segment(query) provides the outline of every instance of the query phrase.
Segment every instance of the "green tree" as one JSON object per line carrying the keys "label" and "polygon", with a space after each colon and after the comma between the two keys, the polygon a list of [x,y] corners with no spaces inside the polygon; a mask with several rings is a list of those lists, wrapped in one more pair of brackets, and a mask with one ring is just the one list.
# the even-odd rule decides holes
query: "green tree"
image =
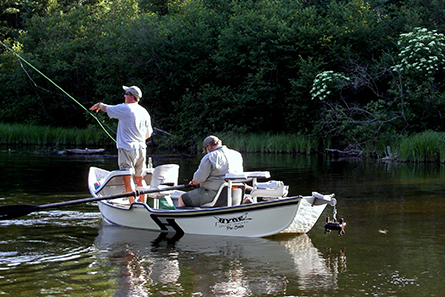
{"label": "green tree", "polygon": [[[323,100],[324,106],[322,115],[317,124],[319,131],[328,131],[346,144],[362,145],[368,142],[375,142],[384,135],[419,132],[444,128],[441,112],[444,108],[443,82],[437,78],[442,77],[443,61],[443,56],[445,48],[444,35],[421,28],[415,28],[412,32],[400,35],[399,44],[399,53],[395,59],[390,55],[383,56],[381,60],[372,67],[354,64],[348,78],[342,76],[331,71],[320,73],[314,81],[312,92],[313,97]],[[354,94],[361,93],[364,88],[371,92],[374,96],[367,100],[350,99]],[[388,80],[390,84],[385,85],[378,83],[384,80]],[[333,97],[335,89],[342,91]]]}

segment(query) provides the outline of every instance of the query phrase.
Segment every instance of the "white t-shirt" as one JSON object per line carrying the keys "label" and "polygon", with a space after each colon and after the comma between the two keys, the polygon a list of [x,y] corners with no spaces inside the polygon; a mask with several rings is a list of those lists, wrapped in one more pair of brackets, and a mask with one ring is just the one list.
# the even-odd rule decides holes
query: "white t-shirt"
{"label": "white t-shirt", "polygon": [[124,103],[116,105],[111,105],[107,106],[107,113],[110,118],[115,118],[119,120],[117,131],[117,148],[121,148],[129,150],[132,150],[140,148],[146,148],[146,141],[147,136],[150,137],[153,131],[151,124],[151,119],[149,114],[146,109],[141,106],[137,103]]}

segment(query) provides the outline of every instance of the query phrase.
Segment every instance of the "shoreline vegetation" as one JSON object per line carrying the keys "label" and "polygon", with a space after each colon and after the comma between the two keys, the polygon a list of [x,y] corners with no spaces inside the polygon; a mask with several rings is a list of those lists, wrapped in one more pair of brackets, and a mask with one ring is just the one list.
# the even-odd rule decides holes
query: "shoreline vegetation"
{"label": "shoreline vegetation", "polygon": [[[411,162],[428,162],[445,163],[445,132],[426,131],[408,136],[396,136],[391,138],[392,142],[375,144],[362,149],[357,147],[342,149],[329,148],[329,142],[322,142],[312,137],[298,134],[284,133],[275,134],[266,132],[262,133],[235,133],[229,132],[215,133],[228,146],[239,151],[249,153],[264,153],[315,154],[320,153],[332,155],[337,158],[341,157],[372,158],[388,161]],[[0,123],[0,145],[37,145],[47,152],[53,147],[76,146],[80,147],[87,146],[93,147],[104,146],[114,146],[114,142],[101,130],[93,126],[83,129],[28,125],[24,124],[6,124]],[[158,148],[172,148],[171,141],[164,137],[155,136],[154,143]],[[202,142],[199,138],[196,142],[196,151],[200,151]]]}

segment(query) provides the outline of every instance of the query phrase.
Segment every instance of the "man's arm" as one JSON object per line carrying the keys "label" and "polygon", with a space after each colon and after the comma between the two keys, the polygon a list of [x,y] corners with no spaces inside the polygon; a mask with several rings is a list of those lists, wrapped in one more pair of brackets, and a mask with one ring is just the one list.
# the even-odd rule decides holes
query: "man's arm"
{"label": "man's arm", "polygon": [[93,106],[88,109],[92,111],[96,110],[94,111],[98,112],[100,110],[104,112],[107,112],[107,104],[105,104],[100,102],[93,105]]}
{"label": "man's arm", "polygon": [[211,163],[208,157],[208,155],[206,155],[202,159],[198,168],[195,172],[193,176],[193,180],[191,181],[191,185],[197,186],[202,183],[206,181],[210,175],[212,171],[212,168]]}

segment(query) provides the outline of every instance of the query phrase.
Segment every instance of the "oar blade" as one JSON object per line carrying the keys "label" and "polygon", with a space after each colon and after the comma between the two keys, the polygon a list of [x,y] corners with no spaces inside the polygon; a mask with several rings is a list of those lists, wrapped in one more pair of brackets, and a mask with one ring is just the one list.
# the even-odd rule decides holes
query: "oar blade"
{"label": "oar blade", "polygon": [[18,204],[20,205],[10,205],[0,206],[0,220],[7,220],[12,219],[26,215],[30,213],[39,209],[39,207],[34,205]]}

